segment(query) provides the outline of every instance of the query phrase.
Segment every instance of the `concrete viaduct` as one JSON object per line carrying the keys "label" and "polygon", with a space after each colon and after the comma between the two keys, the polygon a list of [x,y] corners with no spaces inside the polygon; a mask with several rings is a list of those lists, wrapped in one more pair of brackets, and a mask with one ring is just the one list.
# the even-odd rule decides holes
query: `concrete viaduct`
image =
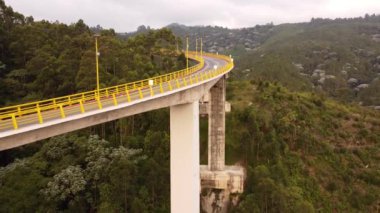
{"label": "concrete viaduct", "polygon": [[[233,68],[233,59],[222,55],[191,52],[186,56],[197,62],[197,65],[183,70],[144,80],[88,92],[41,101],[3,108],[0,108],[0,150],[10,149],[51,137],[128,116],[162,108],[170,107],[170,158],[171,212],[200,212],[200,200],[202,200],[202,206],[210,206],[204,211],[215,211],[210,209],[219,208],[218,212],[226,212],[223,202],[227,202],[228,198],[221,198],[222,194],[213,195],[214,199],[200,199],[201,189],[216,189],[231,193],[243,193],[244,173],[243,168],[236,166],[225,166],[225,105],[226,77]],[[200,166],[199,157],[199,126],[200,102],[203,115],[208,115],[209,126],[208,133],[208,165]]]}

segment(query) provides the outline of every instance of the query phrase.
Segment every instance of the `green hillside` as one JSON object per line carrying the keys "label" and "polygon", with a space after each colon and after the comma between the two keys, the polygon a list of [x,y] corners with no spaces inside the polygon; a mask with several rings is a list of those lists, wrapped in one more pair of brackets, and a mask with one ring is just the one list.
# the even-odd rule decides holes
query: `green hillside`
{"label": "green hillside", "polygon": [[357,211],[368,212],[374,212],[379,208],[380,202],[380,113],[375,111],[342,104],[314,93],[302,92],[290,92],[281,86],[261,81],[256,82],[238,81],[229,82],[228,100],[231,100],[233,110],[227,120],[227,159],[231,164],[238,163],[246,166],[248,175],[244,197],[235,212],[353,212]]}
{"label": "green hillside", "polygon": [[311,91],[320,92],[342,101],[349,102],[353,101],[368,106],[375,106],[380,105],[380,39],[380,16],[370,16],[365,19],[361,18],[345,20],[334,20],[314,19],[310,23],[278,25],[274,27],[273,35],[269,38],[255,51],[245,54],[237,55],[238,76],[243,79],[261,79],[279,82],[286,87],[300,91]]}

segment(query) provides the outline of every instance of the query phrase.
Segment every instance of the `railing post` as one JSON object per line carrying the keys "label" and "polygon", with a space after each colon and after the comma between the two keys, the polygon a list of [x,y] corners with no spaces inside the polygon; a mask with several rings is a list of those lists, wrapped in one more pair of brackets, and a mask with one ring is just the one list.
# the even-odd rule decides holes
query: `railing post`
{"label": "railing post", "polygon": [[127,101],[130,102],[131,100],[129,92],[127,88],[127,87],[126,85],[125,90],[127,98]]}
{"label": "railing post", "polygon": [[104,108],[102,106],[102,104],[100,100],[100,96],[97,97],[98,108],[100,109]]}
{"label": "railing post", "polygon": [[164,92],[163,89],[162,83],[160,83],[160,93],[163,93]]}
{"label": "railing post", "polygon": [[176,80],[176,84],[177,88],[180,88],[180,84],[178,78]]}
{"label": "railing post", "polygon": [[169,89],[171,92],[172,90],[172,88],[171,81],[166,82],[168,83]]}
{"label": "railing post", "polygon": [[150,86],[150,96],[154,96],[154,92],[152,86]]}
{"label": "railing post", "polygon": [[140,99],[144,99],[142,98],[144,97],[142,92],[140,87],[139,89],[138,87],[139,95]]}
{"label": "railing post", "polygon": [[37,114],[39,122],[41,125],[43,122],[43,120],[40,108],[39,103],[37,103]]}
{"label": "railing post", "polygon": [[112,95],[113,98],[113,102],[116,107],[118,104],[115,94],[114,92]]}
{"label": "railing post", "polygon": [[83,104],[83,101],[81,100],[79,101],[81,113],[84,113],[85,111]]}
{"label": "railing post", "polygon": [[18,115],[21,116],[22,116],[21,111],[21,107],[19,106],[17,107]]}
{"label": "railing post", "polygon": [[59,105],[60,110],[61,118],[65,118],[66,117],[64,111],[62,104]]}
{"label": "railing post", "polygon": [[15,114],[12,114],[12,120],[13,126],[15,130],[18,129],[18,126]]}

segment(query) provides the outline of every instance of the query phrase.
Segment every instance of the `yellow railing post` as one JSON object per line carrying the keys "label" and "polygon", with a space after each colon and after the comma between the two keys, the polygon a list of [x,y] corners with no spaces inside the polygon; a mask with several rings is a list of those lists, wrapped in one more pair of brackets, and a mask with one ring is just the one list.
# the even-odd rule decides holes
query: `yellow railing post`
{"label": "yellow railing post", "polygon": [[183,77],[184,86],[187,86],[186,76],[184,79]]}
{"label": "yellow railing post", "polygon": [[131,100],[129,92],[127,88],[127,85],[125,88],[125,92],[127,97],[127,101],[130,102],[131,102]]}
{"label": "yellow railing post", "polygon": [[62,104],[59,105],[60,110],[61,118],[65,118],[66,117],[64,111]]}
{"label": "yellow railing post", "polygon": [[160,93],[163,93],[164,92],[163,89],[162,83],[160,83]]}
{"label": "yellow railing post", "polygon": [[56,99],[53,99],[53,104],[55,110],[56,108]]}
{"label": "yellow railing post", "polygon": [[21,116],[22,116],[21,111],[21,107],[19,106],[17,107],[18,115]]}
{"label": "yellow railing post", "polygon": [[43,120],[40,108],[39,109],[39,105],[37,109],[37,114],[39,122],[41,125],[43,122]]}
{"label": "yellow railing post", "polygon": [[180,88],[180,84],[178,78],[176,80],[176,84],[177,88]]}
{"label": "yellow railing post", "polygon": [[116,107],[118,104],[115,93],[112,94],[113,100],[113,102]]}
{"label": "yellow railing post", "polygon": [[191,75],[189,76],[190,80],[190,85],[192,85],[193,84],[192,77]]}
{"label": "yellow railing post", "polygon": [[107,88],[106,90],[106,95],[107,99],[109,97],[109,93]]}
{"label": "yellow railing post", "polygon": [[139,95],[140,99],[144,99],[142,98],[144,97],[142,92],[140,87],[139,89],[138,87]]}
{"label": "yellow railing post", "polygon": [[150,96],[154,96],[154,92],[152,86],[150,86]]}
{"label": "yellow railing post", "polygon": [[18,126],[15,114],[12,114],[12,120],[13,126],[15,130],[18,129]]}
{"label": "yellow railing post", "polygon": [[166,82],[168,83],[169,89],[171,92],[172,90],[172,88],[171,81]]}
{"label": "yellow railing post", "polygon": [[70,95],[68,98],[69,105],[71,105],[72,104]]}
{"label": "yellow railing post", "polygon": [[85,111],[84,107],[83,102],[82,100],[79,101],[81,113],[84,113]]}
{"label": "yellow railing post", "polygon": [[102,105],[100,98],[100,96],[97,97],[98,108],[101,109],[103,108]]}

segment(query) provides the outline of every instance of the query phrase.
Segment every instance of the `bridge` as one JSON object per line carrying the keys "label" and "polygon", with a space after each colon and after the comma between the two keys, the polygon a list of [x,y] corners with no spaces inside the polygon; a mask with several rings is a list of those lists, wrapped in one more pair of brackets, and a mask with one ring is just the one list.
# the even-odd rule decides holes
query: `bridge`
{"label": "bridge", "polygon": [[[170,107],[170,152],[171,212],[200,212],[200,197],[201,188],[228,190],[232,193],[242,193],[244,173],[241,167],[225,166],[225,102],[226,76],[234,68],[233,59],[227,56],[200,52],[189,52],[186,57],[196,62],[194,66],[178,71],[139,81],[86,92],[8,107],[0,108],[0,150],[10,149],[58,135],[129,116],[157,109]],[[199,102],[208,96],[207,112],[209,121],[208,165],[200,166],[199,159]]]}

